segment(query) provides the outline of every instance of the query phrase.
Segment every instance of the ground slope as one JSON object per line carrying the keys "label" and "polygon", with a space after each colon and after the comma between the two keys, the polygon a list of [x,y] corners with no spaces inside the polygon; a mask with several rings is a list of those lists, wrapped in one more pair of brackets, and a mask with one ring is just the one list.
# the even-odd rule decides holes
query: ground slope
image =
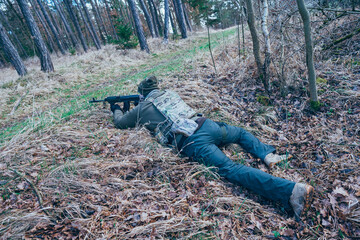
{"label": "ground slope", "polygon": [[[27,77],[3,80],[1,91],[3,106],[1,124],[0,180],[2,197],[0,201],[2,208],[0,233],[5,238],[128,239],[206,239],[240,239],[279,238],[287,239],[336,238],[359,236],[359,195],[359,104],[356,80],[358,76],[353,70],[334,70],[335,66],[322,67],[319,73],[324,80],[320,85],[320,99],[327,104],[316,114],[307,105],[306,89],[296,88],[286,98],[275,95],[269,98],[263,93],[261,85],[254,80],[254,62],[251,57],[251,44],[246,46],[247,55],[238,56],[235,29],[229,29],[211,34],[217,68],[216,75],[209,56],[206,33],[195,34],[188,39],[170,43],[166,48],[158,39],[151,42],[152,54],[148,55],[137,50],[123,51],[111,46],[76,57],[72,56],[55,60],[56,73],[45,74],[33,69]],[[295,156],[292,161],[276,168],[271,174],[292,180],[307,182],[316,188],[316,198],[310,212],[305,215],[303,224],[296,223],[291,215],[280,206],[219,178],[211,169],[182,158],[175,152],[158,144],[144,128],[117,131],[114,127],[108,107],[87,104],[90,98],[121,94],[135,94],[138,81],[151,74],[156,74],[161,80],[161,87],[175,89],[190,105],[208,117],[245,127],[267,143],[275,145],[281,153],[290,152]],[[234,146],[224,148],[225,153],[235,161],[270,172],[261,162]]]}

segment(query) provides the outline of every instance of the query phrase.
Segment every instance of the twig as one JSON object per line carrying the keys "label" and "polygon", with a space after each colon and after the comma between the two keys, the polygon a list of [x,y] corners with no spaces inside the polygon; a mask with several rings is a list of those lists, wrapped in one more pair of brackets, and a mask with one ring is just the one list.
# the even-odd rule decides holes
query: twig
{"label": "twig", "polygon": [[360,14],[360,11],[354,10],[355,11],[343,10],[332,9],[326,8],[312,8],[310,7],[307,9],[322,11],[340,12],[344,13],[355,14]]}
{"label": "twig", "polygon": [[18,170],[12,169],[8,169],[12,171],[21,178],[25,180],[32,188],[37,198],[40,208],[46,215],[50,217],[49,213],[43,208],[43,201],[40,193],[36,186],[33,184],[31,180],[30,180],[26,177],[17,171]]}
{"label": "twig", "polygon": [[9,114],[9,115],[13,115],[16,110],[20,104],[22,100],[28,93],[28,91],[26,92],[19,98],[15,104],[15,105],[12,110]]}

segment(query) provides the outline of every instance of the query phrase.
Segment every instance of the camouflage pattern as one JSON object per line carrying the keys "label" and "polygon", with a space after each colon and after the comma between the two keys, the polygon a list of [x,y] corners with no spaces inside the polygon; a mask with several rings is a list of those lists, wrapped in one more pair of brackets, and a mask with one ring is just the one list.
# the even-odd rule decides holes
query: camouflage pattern
{"label": "camouflage pattern", "polygon": [[168,143],[169,138],[175,133],[182,134],[186,136],[190,136],[194,133],[197,128],[198,124],[189,118],[194,116],[196,113],[191,107],[186,104],[176,92],[170,91],[160,92],[155,90],[148,95],[145,100],[152,102],[157,109],[163,114],[166,119],[165,121],[159,124],[155,131],[155,135],[160,142],[164,144]]}

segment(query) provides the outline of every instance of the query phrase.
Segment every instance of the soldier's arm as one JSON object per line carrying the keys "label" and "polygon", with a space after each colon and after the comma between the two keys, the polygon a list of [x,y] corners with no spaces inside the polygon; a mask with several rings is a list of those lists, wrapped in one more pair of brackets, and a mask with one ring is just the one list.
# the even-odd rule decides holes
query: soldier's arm
{"label": "soldier's arm", "polygon": [[131,128],[135,127],[138,121],[140,110],[140,103],[139,105],[127,112],[123,113],[121,110],[117,109],[114,112],[114,123],[117,128],[122,129]]}

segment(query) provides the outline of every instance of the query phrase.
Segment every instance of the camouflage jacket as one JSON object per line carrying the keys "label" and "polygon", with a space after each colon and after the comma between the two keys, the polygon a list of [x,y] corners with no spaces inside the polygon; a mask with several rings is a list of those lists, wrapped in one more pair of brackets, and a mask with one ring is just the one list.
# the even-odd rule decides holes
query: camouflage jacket
{"label": "camouflage jacket", "polygon": [[116,127],[120,129],[132,128],[139,126],[144,126],[148,129],[153,132],[158,125],[166,120],[165,116],[149,101],[145,100],[145,101],[141,102],[134,108],[124,114],[119,110],[115,110],[114,115],[114,122]]}

